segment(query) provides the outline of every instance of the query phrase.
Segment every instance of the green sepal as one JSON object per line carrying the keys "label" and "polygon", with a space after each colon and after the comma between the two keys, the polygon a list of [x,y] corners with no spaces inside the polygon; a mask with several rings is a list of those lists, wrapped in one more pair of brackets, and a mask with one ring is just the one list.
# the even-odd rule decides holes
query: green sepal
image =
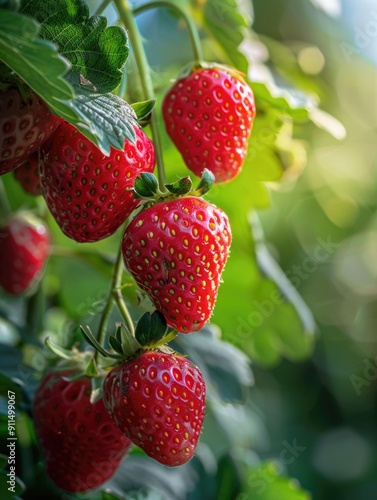
{"label": "green sepal", "polygon": [[62,379],[68,382],[72,382],[77,380],[81,378],[86,375],[84,371],[80,370],[77,371],[76,371],[71,375],[63,376]]}
{"label": "green sepal", "polygon": [[133,356],[138,350],[142,349],[142,345],[139,342],[122,323],[120,327],[121,329],[121,343],[123,355],[125,359]]}
{"label": "green sepal", "polygon": [[65,349],[60,346],[56,344],[48,337],[45,340],[45,344],[48,349],[59,357],[66,360],[72,360],[74,356],[73,355],[72,351]]}
{"label": "green sepal", "polygon": [[156,177],[152,173],[143,172],[136,178],[134,186],[134,198],[150,198],[155,196],[158,191],[158,182]]}
{"label": "green sepal", "polygon": [[211,188],[215,182],[215,178],[213,173],[207,169],[204,169],[202,175],[201,179],[198,185],[194,191],[193,190],[193,195],[198,196],[202,196],[208,192]]}
{"label": "green sepal", "polygon": [[110,347],[117,353],[121,355],[123,355],[122,342],[119,340],[114,336],[109,336],[109,339],[108,339]]}
{"label": "green sepal", "polygon": [[177,196],[182,196],[188,194],[192,188],[192,182],[189,176],[184,178],[182,178],[175,182],[170,184],[166,184],[165,186],[168,191],[173,194]]}
{"label": "green sepal", "polygon": [[84,336],[88,343],[98,351],[102,356],[106,357],[110,357],[115,359],[119,359],[121,357],[118,355],[112,354],[105,350],[98,342],[95,338],[88,325],[87,324],[85,328],[81,325],[80,324],[80,328]]}
{"label": "green sepal", "polygon": [[92,357],[89,361],[86,367],[85,374],[89,377],[100,377],[100,374],[98,370],[97,364],[95,360],[96,359]]}
{"label": "green sepal", "polygon": [[171,331],[166,333],[166,335],[161,338],[158,342],[154,342],[150,347],[154,347],[153,348],[164,346],[168,343],[175,339],[175,338],[178,334],[179,333],[175,330],[171,330]]}
{"label": "green sepal", "polygon": [[116,328],[115,335],[114,335],[115,337],[118,341],[120,344],[122,341],[122,333],[121,324],[118,324]]}
{"label": "green sepal", "polygon": [[131,104],[131,106],[135,113],[137,117],[139,123],[143,125],[143,126],[149,123],[150,116],[154,108],[156,103],[156,99],[151,99],[151,100],[139,102]]}
{"label": "green sepal", "polygon": [[143,315],[139,320],[136,327],[135,336],[139,343],[144,347],[156,347],[164,344],[171,340],[175,337],[176,331],[170,332],[166,322],[166,320],[162,313],[156,310],[151,314],[148,312]]}

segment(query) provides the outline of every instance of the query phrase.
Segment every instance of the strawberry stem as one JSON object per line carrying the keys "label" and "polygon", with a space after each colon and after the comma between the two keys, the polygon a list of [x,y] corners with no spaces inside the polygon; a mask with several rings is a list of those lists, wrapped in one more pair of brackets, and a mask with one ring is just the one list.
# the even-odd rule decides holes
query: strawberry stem
{"label": "strawberry stem", "polygon": [[[120,245],[115,264],[109,293],[106,304],[102,313],[97,335],[97,342],[102,346],[103,346],[106,334],[107,325],[115,302],[123,318],[132,334],[134,336],[135,329],[133,321],[127,306],[124,301],[121,292],[123,268],[122,253],[122,246]],[[95,360],[98,361],[98,357],[99,351],[97,350],[95,354]]]}
{"label": "strawberry stem", "polygon": [[138,7],[133,10],[135,16],[141,13],[154,8],[165,7],[173,10],[179,14],[179,16],[183,18],[186,24],[189,34],[191,42],[192,50],[194,55],[194,59],[195,65],[199,65],[203,59],[202,49],[200,40],[197,28],[195,24],[189,14],[176,3],[173,3],[167,0],[168,1],[152,1]]}
{"label": "strawberry stem", "polygon": [[[121,20],[127,31],[133,50],[144,92],[144,99],[150,100],[155,98],[153,83],[149,66],[139,30],[135,21],[134,15],[128,0],[114,0],[117,9]],[[150,124],[155,148],[160,188],[163,192],[165,183],[165,175],[162,152],[162,144],[155,109],[151,114]]]}

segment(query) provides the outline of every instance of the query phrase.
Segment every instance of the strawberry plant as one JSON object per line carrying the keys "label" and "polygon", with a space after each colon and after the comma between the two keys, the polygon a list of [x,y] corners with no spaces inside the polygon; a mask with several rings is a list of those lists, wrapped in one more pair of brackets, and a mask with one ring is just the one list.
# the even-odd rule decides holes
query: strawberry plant
{"label": "strawberry plant", "polygon": [[[4,499],[14,496],[60,498],[79,498],[79,491],[94,499],[145,498],[209,498],[232,499],[247,492],[247,474],[268,467],[259,457],[250,464],[249,453],[256,438],[256,412],[249,393],[253,382],[251,359],[267,367],[284,357],[299,362],[312,354],[315,325],[309,309],[270,255],[256,211],[269,205],[269,183],[280,181],[285,172],[296,171],[302,146],[294,135],[294,125],[313,120],[311,94],[302,92],[297,100],[277,85],[271,73],[264,81],[253,74],[253,63],[240,42],[253,46],[251,21],[237,0],[199,2],[150,1],[139,6],[125,0],[86,3],[82,0],[0,2],[0,223],[0,331],[5,331],[1,353],[7,361],[0,365],[1,396],[15,395],[19,467],[0,471],[2,480],[13,474],[8,486],[0,490]],[[154,15],[161,10],[184,25],[190,40],[191,60],[173,56],[169,62],[161,63],[161,53],[144,43],[138,22],[147,11]],[[274,293],[275,305],[263,324],[254,327],[250,318],[257,313],[254,298],[263,303]],[[309,498],[308,494],[277,473],[280,498]],[[231,479],[225,492],[222,481],[223,466]],[[261,146],[257,143],[267,128],[268,138]],[[189,174],[200,177],[195,188]],[[236,434],[237,424],[244,433],[241,439]]]}

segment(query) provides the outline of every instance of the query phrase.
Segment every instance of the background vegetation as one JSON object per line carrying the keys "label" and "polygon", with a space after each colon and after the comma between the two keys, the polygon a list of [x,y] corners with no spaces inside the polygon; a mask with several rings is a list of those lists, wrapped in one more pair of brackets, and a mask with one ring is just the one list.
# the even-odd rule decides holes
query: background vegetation
{"label": "background vegetation", "polygon": [[[231,184],[214,188],[206,197],[227,211],[235,234],[231,257],[224,274],[212,325],[201,334],[179,340],[176,346],[206,371],[210,387],[209,408],[197,457],[188,465],[173,471],[158,465],[134,450],[107,488],[122,498],[214,499],[229,500],[373,499],[377,490],[376,386],[377,382],[376,304],[377,292],[377,198],[376,83],[377,9],[372,4],[347,2],[310,0],[199,1],[183,2],[199,26],[206,59],[223,61],[247,72],[257,99],[258,113],[243,174]],[[49,498],[77,498],[57,491],[47,479],[33,433],[29,402],[42,371],[55,362],[42,345],[48,335],[66,347],[80,338],[76,328],[79,322],[95,327],[106,296],[119,234],[95,245],[78,245],[63,236],[50,216],[46,215],[56,245],[39,292],[27,298],[13,299],[0,294],[0,317],[2,389],[12,376],[22,383],[20,394],[18,474],[27,487],[21,498],[38,498],[41,491]],[[164,8],[137,16],[153,73],[158,102],[169,86],[169,82],[191,58],[187,34],[181,20]],[[9,174],[3,179],[13,210],[23,207],[43,211],[42,202],[25,195]],[[130,57],[120,91],[130,103],[141,99],[140,84]],[[188,171],[164,134],[164,157],[169,181]],[[147,304],[138,304],[131,278],[124,277],[131,285],[124,290],[135,318]],[[111,3],[103,13],[111,24],[118,22],[115,8]],[[102,491],[83,498],[115,498]],[[99,5],[90,1],[92,13]]]}

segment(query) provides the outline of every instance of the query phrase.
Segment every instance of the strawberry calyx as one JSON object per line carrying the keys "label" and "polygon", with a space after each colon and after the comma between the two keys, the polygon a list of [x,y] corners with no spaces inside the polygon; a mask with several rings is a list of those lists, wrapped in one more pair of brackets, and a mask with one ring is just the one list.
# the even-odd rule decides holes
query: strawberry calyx
{"label": "strawberry calyx", "polygon": [[226,65],[221,63],[201,61],[197,63],[191,62],[183,67],[182,69],[175,79],[171,80],[174,82],[178,81],[187,77],[192,74],[197,72],[203,69],[217,69],[226,73],[234,77],[240,81],[245,84],[246,83],[245,79],[246,77],[245,73],[231,66]]}
{"label": "strawberry calyx", "polygon": [[181,197],[188,196],[194,196],[201,197],[209,191],[214,183],[215,179],[213,173],[206,169],[204,169],[199,183],[194,190],[190,176],[181,178],[174,182],[169,184],[165,184],[165,191],[161,191],[159,187],[158,181],[154,174],[145,172],[141,173],[135,180],[134,189],[134,197],[138,199],[145,199],[149,205],[151,201],[167,201]]}
{"label": "strawberry calyx", "polygon": [[62,378],[69,382],[77,380],[85,376],[90,378],[91,382],[91,391],[90,400],[92,404],[96,403],[102,395],[102,383],[106,373],[102,368],[98,366],[94,357],[93,352],[89,351],[81,351],[75,346],[70,350],[64,348],[55,343],[49,336],[45,340],[46,347],[54,354],[60,358],[60,360],[54,367],[54,371],[70,371],[70,375],[66,375]]}
{"label": "strawberry calyx", "polygon": [[107,370],[112,368],[118,364],[126,362],[136,357],[144,351],[157,350],[167,353],[175,353],[166,344],[175,338],[178,333],[174,330],[170,329],[163,314],[156,310],[152,313],[146,312],[139,320],[136,327],[134,336],[130,331],[123,323],[117,324],[114,334],[109,336],[108,341],[110,349],[105,349],[96,339],[88,326],[80,327],[83,334],[88,343],[98,351],[103,357],[108,359],[109,363],[105,360],[101,368]]}
{"label": "strawberry calyx", "polygon": [[60,359],[57,368],[60,372],[71,368],[75,373],[73,380],[84,375],[91,377],[101,377],[101,373],[99,368],[97,365],[93,356],[93,352],[87,351],[81,351],[74,345],[70,351],[55,343],[49,336],[45,340],[45,344],[48,349]]}

